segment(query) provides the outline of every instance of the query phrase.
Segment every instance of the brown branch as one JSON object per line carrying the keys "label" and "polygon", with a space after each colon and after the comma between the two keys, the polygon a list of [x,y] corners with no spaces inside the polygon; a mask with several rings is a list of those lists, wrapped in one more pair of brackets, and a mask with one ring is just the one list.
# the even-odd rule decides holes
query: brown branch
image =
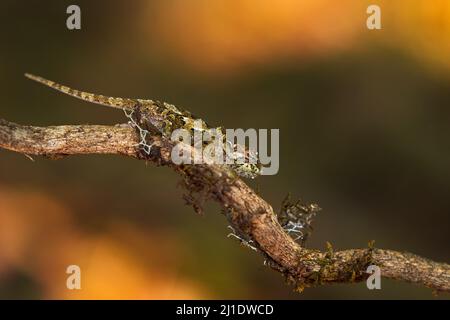
{"label": "brown branch", "polygon": [[159,165],[166,165],[171,167],[182,175],[188,193],[185,198],[193,205],[196,210],[201,210],[201,203],[209,198],[219,202],[232,226],[248,239],[266,259],[266,264],[281,273],[300,290],[307,287],[321,284],[355,282],[366,280],[367,276],[366,270],[369,265],[375,265],[381,268],[381,275],[385,277],[424,285],[437,291],[450,292],[450,265],[431,261],[412,254],[372,248],[348,250],[333,252],[331,248],[325,252],[303,248],[292,239],[281,227],[271,206],[242,181],[234,176],[226,167],[215,165],[206,165],[176,166],[171,161],[172,143],[159,137],[153,137],[153,148],[149,156],[143,156],[137,147],[138,137],[136,130],[127,125],[105,126],[86,125],[41,127],[23,126],[8,122],[0,119],[0,147],[25,154],[53,157],[78,154],[118,154],[151,161]]}

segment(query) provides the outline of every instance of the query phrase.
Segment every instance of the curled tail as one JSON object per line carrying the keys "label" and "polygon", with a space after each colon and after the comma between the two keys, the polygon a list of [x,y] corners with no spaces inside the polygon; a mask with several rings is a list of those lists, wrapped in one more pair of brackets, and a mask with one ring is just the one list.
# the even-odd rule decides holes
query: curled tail
{"label": "curled tail", "polygon": [[121,109],[132,109],[138,102],[137,100],[125,98],[117,98],[94,94],[73,89],[68,87],[35,75],[27,73],[25,73],[25,77],[45,85],[58,91],[85,101],[106,106]]}

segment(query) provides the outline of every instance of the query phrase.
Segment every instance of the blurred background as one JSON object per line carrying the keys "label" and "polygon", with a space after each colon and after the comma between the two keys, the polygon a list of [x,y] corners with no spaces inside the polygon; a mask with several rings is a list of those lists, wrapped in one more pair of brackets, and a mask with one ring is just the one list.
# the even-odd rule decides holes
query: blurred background
{"label": "blurred background", "polygon": [[[114,96],[161,99],[191,111],[210,123],[228,128],[280,128],[280,170],[277,176],[265,176],[250,182],[277,210],[288,191],[308,202],[317,202],[324,209],[317,217],[309,247],[323,249],[327,240],[337,249],[364,247],[374,238],[377,247],[412,252],[434,260],[449,262],[450,182],[450,1],[403,0],[391,1],[340,0],[262,0],[72,1],[2,0],[0,14],[0,70],[1,118],[19,123],[42,126],[64,124],[113,124],[127,122],[122,112],[76,100],[24,79],[23,72],[32,72],[73,87]],[[203,299],[254,298],[295,299],[331,298],[378,299],[436,299],[428,288],[382,279],[382,290],[368,291],[365,284],[325,286],[294,293],[279,274],[263,266],[263,258],[228,237],[227,222],[216,204],[207,205],[204,216],[198,216],[183,201],[178,176],[170,170],[119,156],[76,156],[57,161],[36,157],[32,161],[23,155],[0,149],[0,298],[58,298]],[[82,30],[70,32],[66,27],[66,7],[78,3],[82,13]],[[81,266],[82,291],[66,290],[66,266],[73,264]],[[382,30],[369,31],[366,27],[368,5],[377,3],[382,9]]]}

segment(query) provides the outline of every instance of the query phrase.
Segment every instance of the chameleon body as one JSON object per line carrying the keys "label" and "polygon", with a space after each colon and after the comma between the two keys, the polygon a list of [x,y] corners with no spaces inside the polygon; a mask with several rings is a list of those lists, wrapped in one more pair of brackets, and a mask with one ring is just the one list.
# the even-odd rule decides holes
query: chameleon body
{"label": "chameleon body", "polygon": [[[193,116],[190,112],[179,109],[173,105],[168,103],[146,99],[133,99],[129,98],[111,97],[77,90],[69,87],[35,75],[26,73],[26,77],[70,96],[92,103],[123,110],[132,121],[141,131],[141,137],[144,141],[140,143],[145,145],[145,134],[142,136],[142,131],[146,132],[159,133],[164,137],[170,139],[172,132],[177,129],[185,129],[191,132],[200,131],[205,131],[211,129],[216,129],[224,133],[223,128],[211,128],[201,119]],[[245,163],[234,163],[229,165],[239,176],[252,179],[260,175],[261,167],[259,163],[248,163],[250,158],[256,159],[256,155],[245,148],[235,148],[242,151],[233,151],[232,156],[233,160],[240,160]],[[224,141],[225,144],[230,142]],[[130,117],[138,115],[138,117]],[[225,134],[223,136],[225,140]]]}

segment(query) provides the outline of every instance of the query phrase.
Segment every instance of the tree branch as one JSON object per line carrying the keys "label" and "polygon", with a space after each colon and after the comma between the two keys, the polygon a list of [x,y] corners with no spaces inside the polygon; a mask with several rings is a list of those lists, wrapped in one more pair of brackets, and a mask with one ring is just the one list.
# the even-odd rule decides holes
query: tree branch
{"label": "tree branch", "polygon": [[379,266],[383,277],[424,285],[437,291],[450,292],[450,265],[445,263],[437,263],[412,254],[372,248],[347,250],[335,252],[331,248],[323,252],[302,247],[291,238],[279,224],[271,206],[240,179],[236,178],[228,168],[217,165],[187,165],[177,166],[171,162],[171,151],[174,144],[158,136],[151,137],[153,146],[150,155],[143,155],[138,148],[139,137],[135,129],[128,125],[105,126],[85,125],[38,127],[17,125],[0,119],[0,147],[29,155],[40,155],[56,158],[67,155],[84,154],[119,154],[168,166],[180,173],[187,188],[185,198],[197,211],[201,210],[202,203],[208,199],[213,199],[221,205],[228,220],[237,231],[252,243],[265,258],[265,264],[281,273],[300,290],[304,288],[321,284],[357,282],[365,280],[368,276],[366,270],[369,265]]}

